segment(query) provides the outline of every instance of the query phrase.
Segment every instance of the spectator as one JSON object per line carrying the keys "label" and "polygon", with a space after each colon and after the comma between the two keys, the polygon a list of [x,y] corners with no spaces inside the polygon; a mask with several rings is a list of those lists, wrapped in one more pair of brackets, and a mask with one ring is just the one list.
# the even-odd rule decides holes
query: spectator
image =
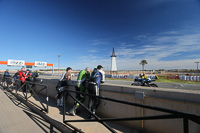
{"label": "spectator", "polygon": [[9,70],[10,69],[6,69],[5,73],[4,71],[3,82],[5,82],[7,77],[10,77]]}
{"label": "spectator", "polygon": [[[77,86],[75,86],[76,90],[77,91],[84,92],[85,90],[85,85],[86,81],[90,79],[90,69],[88,66],[85,70],[81,70],[79,73],[77,80]],[[76,110],[78,109],[79,105],[79,103],[75,101],[74,104],[73,108],[70,110],[70,114],[74,116],[75,114],[76,116]],[[84,100],[84,95],[77,93],[76,95],[76,99],[78,99],[82,104]]]}
{"label": "spectator", "polygon": [[24,85],[26,77],[27,78],[28,78],[25,74],[25,72],[24,74],[25,68],[23,66],[19,72],[21,82],[20,86],[23,86],[22,91],[23,89],[24,93],[26,88],[24,86],[26,85]]}
{"label": "spectator", "polygon": [[[20,79],[19,71],[17,71],[14,75],[13,77],[14,81],[15,89],[18,89],[21,85],[21,83],[19,79]],[[17,79],[18,79],[18,80],[17,81]]]}
{"label": "spectator", "polygon": [[17,81],[15,80],[20,78],[19,73],[19,71],[18,71],[14,74],[13,79],[14,77],[14,82],[15,82]]}
{"label": "spectator", "polygon": [[27,69],[25,75],[27,76],[26,81],[33,81],[33,78],[31,74],[31,70]]}
{"label": "spectator", "polygon": [[[12,83],[12,79],[8,77],[12,77],[11,76],[9,73],[9,69],[6,69],[5,73],[4,71],[3,82],[7,81],[6,82],[7,85],[11,85]],[[4,83],[4,85],[5,85],[5,84]]]}
{"label": "spectator", "polygon": [[32,73],[33,81],[36,81],[36,77],[39,77],[39,74],[40,70],[38,69]]}

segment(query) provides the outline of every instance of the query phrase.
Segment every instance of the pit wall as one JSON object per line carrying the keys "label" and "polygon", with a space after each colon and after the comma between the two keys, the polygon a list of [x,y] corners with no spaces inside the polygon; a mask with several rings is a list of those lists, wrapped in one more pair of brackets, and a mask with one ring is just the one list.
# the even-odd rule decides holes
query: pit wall
{"label": "pit wall", "polygon": [[[100,95],[110,98],[136,103],[143,104],[156,107],[160,107],[189,113],[196,114],[200,115],[200,91],[179,90],[175,89],[157,88],[153,88],[141,87],[131,86],[117,85],[104,83],[100,87]],[[101,100],[101,103],[98,109],[98,114],[104,118],[118,118],[133,117],[152,116],[167,114],[166,113],[138,107],[117,103],[105,100]],[[164,120],[159,120],[129,121],[125,121],[119,123],[131,127],[140,131],[151,133],[160,133],[158,132],[167,133],[183,133],[183,119],[166,119]],[[59,80],[46,79],[42,79],[44,84],[48,85],[48,91],[49,97],[54,98],[57,93],[55,88]],[[200,133],[200,125],[197,124],[189,120],[189,133]],[[73,100],[68,95],[67,100],[67,106],[73,106]],[[69,89],[75,89],[73,85],[75,85],[77,81],[71,81],[70,84]],[[87,96],[84,103],[87,107],[88,98]],[[35,87],[38,89],[41,87],[37,86]],[[144,94],[144,100],[143,98],[141,94]],[[44,94],[46,92],[40,92]]]}

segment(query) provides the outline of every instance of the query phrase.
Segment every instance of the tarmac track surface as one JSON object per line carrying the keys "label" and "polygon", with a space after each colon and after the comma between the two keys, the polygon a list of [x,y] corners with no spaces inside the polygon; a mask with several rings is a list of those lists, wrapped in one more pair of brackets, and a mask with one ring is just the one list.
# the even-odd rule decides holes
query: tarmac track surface
{"label": "tarmac track surface", "polygon": [[[200,90],[200,85],[198,84],[188,84],[172,83],[167,83],[153,82],[153,83],[157,84],[159,88],[164,88],[175,89],[190,90]],[[106,80],[106,83],[114,84],[125,85],[130,85],[131,87],[132,81],[128,81],[116,80]]]}
{"label": "tarmac track surface", "polygon": [[[188,84],[172,83],[167,83],[153,82],[153,83],[157,84],[159,88],[163,88],[174,89],[191,90],[200,90],[200,84]],[[105,83],[115,84],[120,85],[130,85],[130,87],[133,81],[116,80],[115,80],[106,80]],[[60,79],[60,76],[47,76],[41,75],[40,78],[53,79]],[[72,78],[72,80],[76,80],[76,78]]]}

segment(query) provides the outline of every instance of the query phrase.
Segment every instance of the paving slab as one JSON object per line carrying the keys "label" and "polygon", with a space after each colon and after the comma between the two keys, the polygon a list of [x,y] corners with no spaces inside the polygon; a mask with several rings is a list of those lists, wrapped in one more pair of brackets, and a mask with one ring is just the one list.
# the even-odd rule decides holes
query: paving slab
{"label": "paving slab", "polygon": [[[69,124],[73,125],[74,126],[84,132],[89,133],[110,133],[111,131],[109,130],[104,126],[100,123],[98,122],[70,122]],[[51,98],[49,100],[49,112],[46,114],[50,117],[57,121],[62,122],[63,122],[63,107],[57,107],[56,104],[56,100]],[[65,119],[68,120],[83,120],[88,118],[88,115],[86,111],[80,110],[82,111],[76,114],[78,115],[73,116],[69,114],[69,110],[73,107],[70,105],[66,105],[66,112]],[[121,125],[116,123],[110,122],[107,124],[113,128],[113,130],[114,130],[119,133],[125,132],[132,133],[137,133],[134,129],[127,127]],[[41,107],[42,107],[37,98],[35,97],[30,97],[29,100],[34,103]],[[46,96],[38,95],[41,100],[45,105],[45,97]],[[22,93],[20,92],[18,93],[22,95]],[[30,96],[30,93],[27,95]]]}
{"label": "paving slab", "polygon": [[[0,109],[0,133],[10,133],[14,132],[17,133],[30,132],[28,133],[37,132],[59,132],[56,128],[52,129],[50,125],[42,118],[36,114],[32,113],[29,108],[24,105],[19,101],[10,93],[9,92],[0,90],[0,101],[2,101],[0,104],[1,108]],[[74,126],[84,132],[89,133],[110,133],[110,131],[104,126],[101,123],[97,122],[72,122],[68,123]],[[53,119],[62,123],[63,119],[63,107],[57,107],[56,104],[56,100],[51,98],[50,100],[49,98],[49,113],[45,113]],[[72,116],[68,113],[72,106],[68,105],[67,104],[65,119],[68,120],[80,120],[87,119],[88,114],[84,111],[79,112],[76,116]],[[131,133],[135,133],[137,132],[133,129],[111,122],[108,123],[113,129],[114,130],[119,133],[126,132]],[[28,98],[28,100],[29,100],[42,108],[42,106],[39,101],[35,96]],[[42,102],[42,103],[46,104],[45,100],[45,96],[39,95],[38,95]],[[19,92],[17,93],[23,96],[23,92]],[[31,96],[30,92],[27,96]],[[13,90],[13,93],[15,93],[15,90]]]}
{"label": "paving slab", "polygon": [[43,130],[39,127],[38,127],[36,123],[32,121],[28,115],[24,112],[22,108],[17,107],[6,95],[1,89],[0,91],[0,111],[0,132],[3,133],[18,133],[27,132],[31,133],[39,132],[43,132]]}

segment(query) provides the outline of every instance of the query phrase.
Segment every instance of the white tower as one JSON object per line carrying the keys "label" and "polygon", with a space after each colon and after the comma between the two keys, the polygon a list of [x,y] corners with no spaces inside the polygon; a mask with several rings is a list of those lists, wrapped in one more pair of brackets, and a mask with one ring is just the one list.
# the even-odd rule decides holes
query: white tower
{"label": "white tower", "polygon": [[117,73],[117,67],[116,60],[116,56],[114,50],[114,46],[113,49],[111,57],[112,58],[111,65],[111,73]]}

